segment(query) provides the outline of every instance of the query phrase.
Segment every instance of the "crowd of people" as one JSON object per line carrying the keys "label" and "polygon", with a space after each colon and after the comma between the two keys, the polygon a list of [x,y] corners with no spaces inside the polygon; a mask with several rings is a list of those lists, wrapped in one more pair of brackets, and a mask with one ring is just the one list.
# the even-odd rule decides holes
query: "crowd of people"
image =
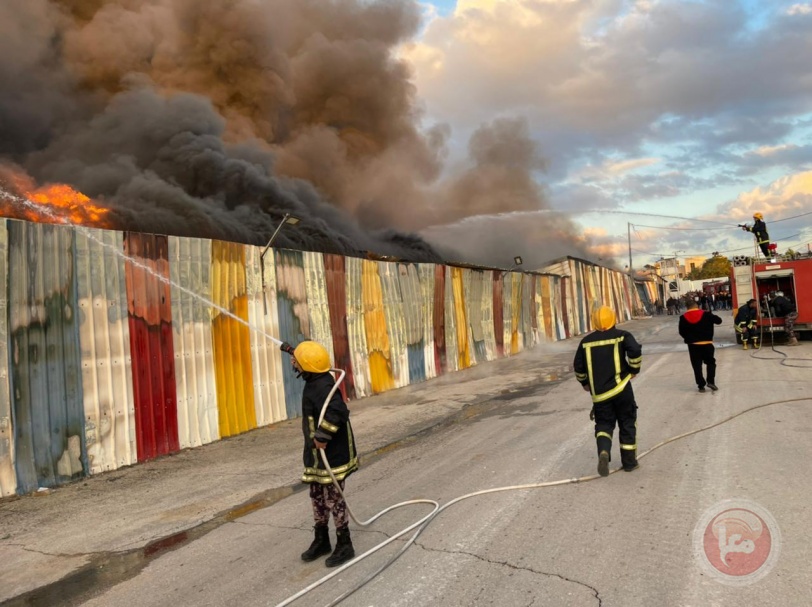
{"label": "crowd of people", "polygon": [[654,313],[658,315],[666,314],[678,316],[688,309],[690,302],[695,302],[698,308],[705,311],[715,311],[732,310],[732,295],[727,291],[721,291],[718,293],[705,293],[698,291],[692,291],[680,297],[669,297],[664,307],[661,300],[656,301],[654,307]]}

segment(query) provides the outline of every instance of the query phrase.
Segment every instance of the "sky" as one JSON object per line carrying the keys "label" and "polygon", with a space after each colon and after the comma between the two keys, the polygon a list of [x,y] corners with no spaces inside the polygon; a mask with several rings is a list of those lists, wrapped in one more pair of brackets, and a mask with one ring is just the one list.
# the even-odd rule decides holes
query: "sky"
{"label": "sky", "polygon": [[[499,118],[522,119],[544,162],[534,175],[550,207],[569,215],[590,241],[598,255],[626,267],[631,231],[632,265],[637,268],[668,256],[709,255],[715,251],[729,256],[753,253],[753,237],[736,226],[761,211],[779,249],[805,250],[812,239],[812,61],[812,3],[777,0],[438,0],[423,2],[424,20],[417,36],[403,45],[400,54],[410,64],[424,126],[448,125],[448,167],[464,160],[467,139],[480,125]],[[518,214],[533,218],[534,210],[521,210]]]}

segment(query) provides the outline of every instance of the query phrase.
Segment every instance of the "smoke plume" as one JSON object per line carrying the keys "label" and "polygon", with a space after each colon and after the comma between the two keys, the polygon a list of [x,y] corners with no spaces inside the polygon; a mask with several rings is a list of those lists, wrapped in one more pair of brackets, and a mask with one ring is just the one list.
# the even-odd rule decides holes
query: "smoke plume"
{"label": "smoke plume", "polygon": [[[109,207],[117,228],[264,243],[286,211],[303,218],[301,226],[280,232],[278,246],[354,254],[367,251],[418,261],[440,261],[434,242],[451,258],[499,265],[506,250],[525,237],[503,221],[492,222],[495,229],[507,229],[500,242],[473,254],[452,240],[456,234],[466,218],[542,209],[548,205],[533,175],[544,166],[522,120],[500,120],[484,126],[470,138],[468,166],[453,172],[444,169],[449,129],[441,125],[424,130],[408,65],[394,57],[398,47],[415,36],[421,23],[419,5],[407,0],[3,0],[0,15],[0,159],[20,167],[38,182],[66,182]],[[558,243],[562,252],[579,252],[582,245],[567,221],[559,217],[551,228],[529,236],[532,242]]]}

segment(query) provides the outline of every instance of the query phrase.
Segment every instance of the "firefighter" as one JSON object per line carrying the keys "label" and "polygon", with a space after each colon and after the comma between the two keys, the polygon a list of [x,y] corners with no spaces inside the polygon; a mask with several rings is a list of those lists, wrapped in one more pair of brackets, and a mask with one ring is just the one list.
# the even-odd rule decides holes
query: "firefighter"
{"label": "firefighter", "polygon": [[[714,355],[715,349],[713,344],[714,326],[722,324],[722,318],[709,311],[700,310],[695,302],[688,302],[688,311],[679,318],[678,332],[688,346],[689,356],[694,373],[699,393],[706,393],[705,386],[715,392],[719,389],[715,384],[716,363]],[[703,375],[703,363],[707,371],[707,380]]]}
{"label": "firefighter", "polygon": [[767,231],[766,224],[763,219],[763,215],[759,212],[753,214],[754,225],[751,227],[746,225],[742,225],[742,229],[753,233],[756,239],[758,245],[766,258],[770,258],[769,247],[769,236]]}
{"label": "firefighter", "polygon": [[782,291],[775,291],[772,304],[776,317],[783,317],[785,320],[784,324],[786,333],[789,341],[786,345],[795,346],[799,345],[796,334],[794,331],[794,325],[798,315],[795,305],[786,297]]}
{"label": "firefighter", "polygon": [[758,337],[755,332],[757,321],[757,303],[755,299],[750,299],[743,305],[738,310],[734,320],[736,330],[741,336],[744,350],[748,350],[748,341],[752,341],[754,348],[758,349]]}
{"label": "firefighter", "polygon": [[335,551],[326,560],[326,567],[336,567],[354,558],[355,554],[350,535],[346,502],[334,485],[321,459],[317,449],[324,449],[328,462],[343,492],[345,478],[358,469],[357,453],[348,409],[338,389],[329,401],[323,421],[316,427],[324,402],[336,382],[330,372],[331,367],[329,353],[322,345],[312,341],[304,341],[294,349],[285,342],[280,348],[287,353],[293,352],[292,364],[297,373],[305,382],[302,400],[302,428],[304,439],[303,459],[304,467],[302,482],[310,484],[310,495],[315,523],[315,537],[309,548],[300,556],[303,561],[309,562],[331,552],[328,528],[329,518],[332,513],[337,535]]}
{"label": "firefighter", "polygon": [[582,339],[575,354],[574,371],[584,390],[591,393],[593,404],[590,419],[594,420],[598,455],[598,473],[602,476],[608,476],[611,458],[612,436],[616,423],[619,431],[621,463],[624,470],[629,472],[639,467],[636,455],[636,428],[637,408],[630,380],[640,372],[642,360],[642,349],[630,332],[615,328],[615,315],[611,308],[603,305],[592,313],[592,323],[595,330]]}

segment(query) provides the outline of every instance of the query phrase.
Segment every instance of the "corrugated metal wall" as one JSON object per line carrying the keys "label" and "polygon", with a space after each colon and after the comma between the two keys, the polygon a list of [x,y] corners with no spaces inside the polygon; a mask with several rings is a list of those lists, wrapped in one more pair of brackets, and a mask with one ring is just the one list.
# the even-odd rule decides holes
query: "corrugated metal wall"
{"label": "corrugated metal wall", "polygon": [[[107,231],[89,230],[77,235],[76,250],[77,282],[82,382],[84,398],[85,425],[88,465],[91,474],[117,468],[137,462],[135,415],[125,269],[124,258],[117,253],[124,250],[122,233]],[[93,234],[93,238],[87,238],[85,234]]]}
{"label": "corrugated metal wall", "polygon": [[82,476],[87,469],[76,290],[74,231],[66,227],[10,221],[8,225],[8,271],[10,360],[12,405],[15,436],[15,462],[18,492],[29,492],[41,487],[52,487]]}
{"label": "corrugated metal wall", "polygon": [[332,337],[332,344],[334,356],[334,366],[346,371],[345,379],[341,386],[345,399],[356,399],[354,372],[350,347],[348,324],[348,310],[347,277],[345,271],[345,257],[338,255],[324,255],[324,261]]}
{"label": "corrugated metal wall", "polygon": [[131,260],[125,263],[132,365],[137,454],[139,462],[179,450],[173,340],[171,321],[171,296],[169,287],[168,238],[164,236],[126,233],[124,237],[124,250]]}
{"label": "corrugated metal wall", "polygon": [[173,339],[177,402],[179,448],[195,447],[220,439],[212,330],[213,310],[207,303],[195,295],[211,300],[211,242],[207,240],[169,237],[170,277],[173,283],[171,287]]}
{"label": "corrugated metal wall", "polygon": [[9,496],[15,494],[17,489],[16,474],[14,468],[14,433],[12,423],[12,417],[8,371],[9,366],[8,349],[8,242],[7,222],[0,218],[0,267],[2,271],[0,278],[0,497]]}
{"label": "corrugated metal wall", "polygon": [[23,493],[213,441],[299,415],[303,384],[270,336],[295,344],[313,338],[327,347],[337,367],[348,370],[345,396],[359,398],[516,353],[541,341],[552,341],[589,330],[591,308],[600,300],[615,306],[620,320],[627,320],[641,300],[627,275],[570,258],[554,264],[554,272],[538,275],[425,264],[393,263],[272,249],[261,260],[261,249],[232,243],[40,225],[10,220],[0,222],[0,266],[6,271],[0,285],[0,496]]}
{"label": "corrugated metal wall", "polygon": [[246,277],[249,321],[254,330],[249,330],[252,366],[253,388],[257,425],[262,426],[287,419],[283,373],[282,369],[285,363],[290,364],[290,360],[269,337],[280,336],[277,295],[277,284],[273,253],[271,249],[262,259],[262,250],[257,247],[246,247]]}
{"label": "corrugated metal wall", "polygon": [[[245,261],[245,246],[235,243],[212,241],[212,269],[211,278],[212,302],[221,308],[213,311],[212,331],[218,403],[220,437],[229,437],[257,427],[252,364],[250,332],[247,325],[248,319],[248,302]],[[230,312],[232,316],[225,314],[224,310]]]}

